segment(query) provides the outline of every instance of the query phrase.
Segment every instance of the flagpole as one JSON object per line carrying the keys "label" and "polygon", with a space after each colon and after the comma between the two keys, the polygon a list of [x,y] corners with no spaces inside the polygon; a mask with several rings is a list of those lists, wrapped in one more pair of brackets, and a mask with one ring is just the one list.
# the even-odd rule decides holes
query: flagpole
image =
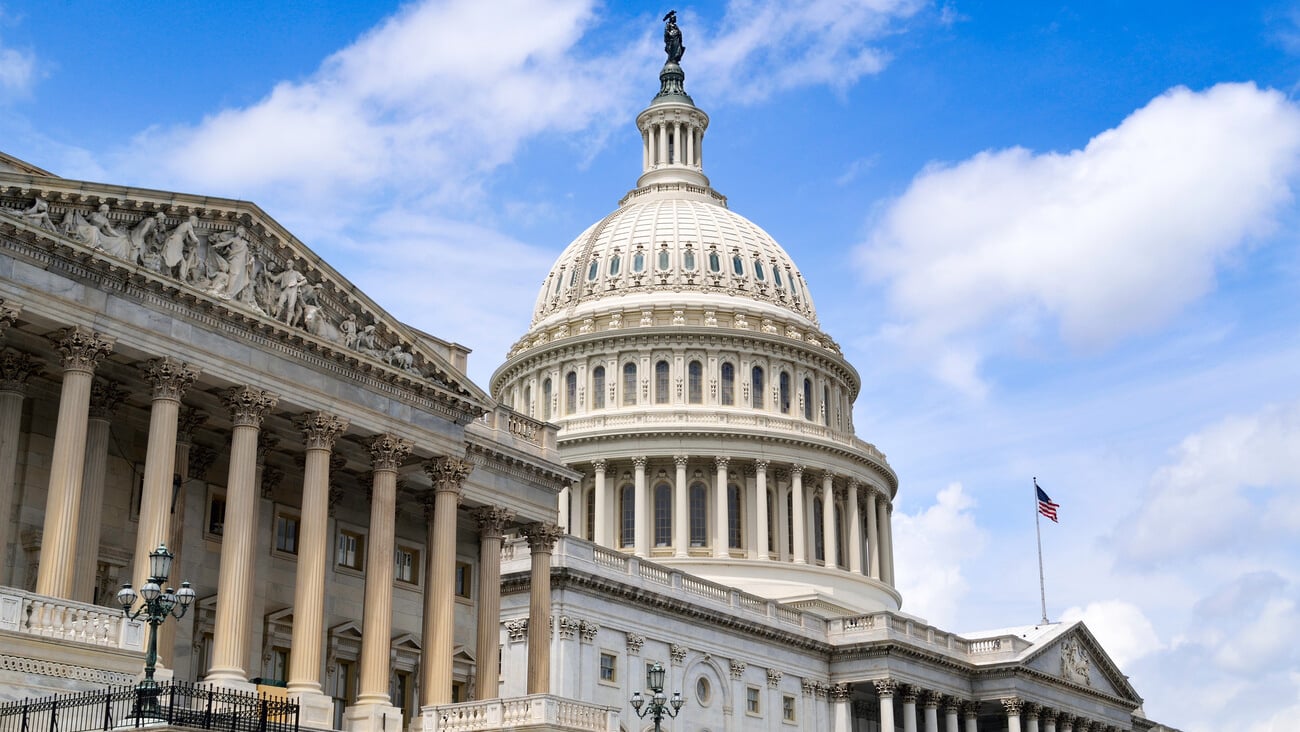
{"label": "flagpole", "polygon": [[1039,489],[1036,482],[1036,477],[1033,478],[1034,492],[1034,501],[1033,501],[1035,520],[1037,540],[1040,586],[1040,594],[1042,614],[1042,623],[1046,624],[1049,622],[1046,609],[1044,572],[1043,567],[1043,559],[1041,543],[1041,536],[1040,515],[1038,493]]}

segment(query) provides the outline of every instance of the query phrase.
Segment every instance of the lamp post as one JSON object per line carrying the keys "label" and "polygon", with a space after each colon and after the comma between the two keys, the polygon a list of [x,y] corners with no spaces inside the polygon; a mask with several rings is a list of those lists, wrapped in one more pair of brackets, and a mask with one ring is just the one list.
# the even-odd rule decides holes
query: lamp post
{"label": "lamp post", "polygon": [[643,719],[650,715],[655,725],[655,732],[661,732],[661,722],[664,717],[675,718],[683,705],[684,701],[679,691],[674,693],[670,701],[663,692],[665,670],[661,663],[655,662],[647,671],[647,685],[652,693],[648,700],[643,698],[640,692],[634,692],[631,701],[633,707],[638,716]]}
{"label": "lamp post", "polygon": [[[132,620],[143,617],[148,626],[148,635],[144,678],[137,686],[136,717],[156,717],[158,712],[158,686],[153,679],[157,661],[157,629],[168,616],[182,618],[196,597],[188,581],[182,582],[179,592],[168,586],[164,592],[174,556],[162,543],[158,548],[149,554],[150,578],[141,588],[138,596],[129,583],[125,583],[116,595],[127,619]],[[143,598],[143,604],[135,610],[131,611],[138,598]]]}

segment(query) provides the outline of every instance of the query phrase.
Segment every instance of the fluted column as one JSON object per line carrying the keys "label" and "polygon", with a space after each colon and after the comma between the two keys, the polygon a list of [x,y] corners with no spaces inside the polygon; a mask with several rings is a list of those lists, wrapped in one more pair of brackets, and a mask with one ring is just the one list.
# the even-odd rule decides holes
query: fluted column
{"label": "fluted column", "polygon": [[531,556],[530,595],[528,637],[528,694],[550,694],[550,642],[551,610],[550,565],[555,542],[559,535],[557,528],[552,524],[537,523],[526,526],[521,532],[528,540]]}
{"label": "fluted column", "polygon": [[970,701],[962,703],[965,726],[964,732],[978,732],[978,724],[979,702]]}
{"label": "fluted column", "polygon": [[1023,702],[1020,698],[1011,697],[1000,699],[1006,715],[1008,732],[1021,732],[1021,721],[1020,716],[1023,706]]}
{"label": "fluted column", "polygon": [[[173,554],[173,573],[183,566],[185,552],[184,539],[185,493],[186,479],[190,474],[193,431],[207,419],[207,415],[199,410],[182,406],[178,418],[175,452],[175,471],[172,488],[170,534],[165,544]],[[177,623],[165,623],[158,628],[158,664],[171,667],[176,659],[177,635],[183,624]],[[94,399],[92,395],[92,417],[94,410]],[[192,625],[185,629],[192,631]]]}
{"label": "fluted column", "polygon": [[0,584],[11,584],[9,553],[12,508],[14,502],[18,447],[22,415],[22,403],[25,396],[28,379],[42,372],[42,366],[28,354],[7,348],[0,356]]}
{"label": "fluted column", "polygon": [[881,580],[892,586],[894,582],[893,561],[892,525],[892,504],[887,498],[882,504],[878,512],[881,520],[880,532],[881,536]]}
{"label": "fluted column", "polygon": [[357,705],[391,705],[388,680],[391,645],[393,576],[394,568],[397,472],[412,449],[412,443],[395,435],[381,433],[369,444],[372,463],[372,485],[365,576],[365,601],[363,615],[361,658]]}
{"label": "fluted column", "polygon": [[634,551],[637,556],[648,557],[650,544],[650,515],[646,481],[646,470],[647,458],[643,456],[633,457],[634,476]]}
{"label": "fluted column", "polygon": [[688,557],[690,544],[689,529],[689,502],[686,471],[688,458],[680,455],[673,458],[676,467],[674,489],[673,543],[675,557]]}
{"label": "fluted column", "polygon": [[88,428],[88,411],[93,374],[98,362],[112,351],[114,341],[96,332],[79,326],[59,331],[51,340],[62,356],[63,377],[55,437],[52,453],[36,589],[37,594],[69,599],[72,595],[81,492],[84,473],[85,442]]}
{"label": "fluted column", "polygon": [[1025,732],[1039,732],[1039,721],[1041,706],[1035,703],[1025,703],[1023,712]]}
{"label": "fluted column", "polygon": [[133,578],[137,587],[142,587],[149,578],[149,552],[170,538],[171,502],[175,471],[175,448],[181,400],[185,392],[198,376],[198,369],[171,357],[151,359],[141,367],[141,375],[152,387],[149,429],[138,527],[135,545]]}
{"label": "fluted column", "polygon": [[445,704],[451,702],[452,658],[454,647],[454,574],[455,570],[457,510],[463,483],[474,467],[466,460],[445,456],[429,460],[424,467],[434,486],[433,518],[428,523],[427,545],[429,557],[426,564],[421,672],[422,706]]}
{"label": "fluted column", "polygon": [[934,691],[930,691],[925,694],[925,698],[923,706],[924,720],[924,728],[925,732],[938,732],[938,719],[937,714],[939,705],[942,700],[942,694]]}
{"label": "fluted column", "polygon": [[950,698],[944,701],[945,732],[959,732],[959,721],[958,716],[960,709],[960,703],[956,700]]}
{"label": "fluted column", "polygon": [[831,686],[829,693],[832,716],[833,732],[852,732],[852,725],[850,704],[851,690],[848,684],[841,683]]}
{"label": "fluted column", "polygon": [[861,574],[863,569],[860,504],[860,484],[854,479],[849,479],[847,489],[847,516],[848,530],[847,545],[849,570],[856,574]]}
{"label": "fluted column", "polygon": [[205,682],[240,688],[249,688],[244,663],[246,645],[250,634],[250,591],[257,583],[254,559],[256,539],[258,493],[256,482],[258,437],[264,415],[277,404],[278,398],[263,390],[248,385],[229,390],[222,395],[233,422],[227,484],[226,511],[220,561],[212,663]]}
{"label": "fluted column", "polygon": [[882,679],[873,681],[879,700],[879,723],[881,732],[893,732],[895,728],[893,697],[897,689],[897,683],[891,679]]}
{"label": "fluted column", "polygon": [[593,540],[596,544],[607,547],[611,545],[608,531],[609,523],[609,510],[606,483],[606,461],[602,459],[597,459],[592,461],[594,473],[594,510],[595,516],[593,521],[594,533]]}
{"label": "fluted column", "polygon": [[829,470],[822,473],[823,514],[821,518],[823,526],[824,564],[827,568],[837,567],[839,562],[838,549],[837,523],[835,519],[835,512],[836,498],[833,486],[833,475]]}
{"label": "fluted column", "polygon": [[658,138],[658,161],[661,165],[667,163],[667,143],[666,124],[661,122],[656,127]]}
{"label": "fluted column", "polygon": [[514,519],[514,512],[498,507],[486,506],[475,510],[472,515],[478,525],[480,543],[476,656],[477,700],[496,699],[499,694],[498,662],[500,639],[500,571],[502,540],[505,526]]}
{"label": "fluted column", "polygon": [[713,557],[724,557],[729,556],[729,549],[728,522],[729,516],[728,507],[727,468],[729,461],[728,457],[719,456],[715,458],[716,474],[714,496],[714,534]]}
{"label": "fluted column", "polygon": [[866,498],[867,504],[868,556],[868,576],[874,579],[880,580],[880,541],[877,496],[875,489],[868,489]]}
{"label": "fluted column", "polygon": [[909,685],[902,690],[902,708],[904,732],[916,732],[917,728],[917,712],[916,705],[919,694],[919,690],[915,686]]}
{"label": "fluted column", "polygon": [[324,644],[324,603],[330,544],[328,520],[330,468],[330,458],[337,437],[348,429],[348,419],[318,411],[302,415],[294,421],[304,436],[305,456],[295,587],[288,693],[300,703],[307,726],[332,725],[331,700],[323,694],[321,681],[322,663],[321,651]]}
{"label": "fluted column", "polygon": [[792,494],[791,504],[792,508],[793,544],[793,564],[807,564],[807,549],[805,508],[805,502],[802,479],[804,469],[803,465],[793,465],[791,468],[792,484],[791,488]]}
{"label": "fluted column", "polygon": [[769,515],[770,508],[768,500],[767,483],[767,469],[769,464],[768,460],[759,460],[755,462],[756,486],[756,531],[755,540],[758,558],[765,560],[769,559],[769,528],[770,524]]}
{"label": "fluted column", "polygon": [[114,382],[92,382],[84,460],[83,481],[81,495],[72,599],[81,602],[93,602],[102,524],[103,496],[111,421],[115,411],[127,395]]}

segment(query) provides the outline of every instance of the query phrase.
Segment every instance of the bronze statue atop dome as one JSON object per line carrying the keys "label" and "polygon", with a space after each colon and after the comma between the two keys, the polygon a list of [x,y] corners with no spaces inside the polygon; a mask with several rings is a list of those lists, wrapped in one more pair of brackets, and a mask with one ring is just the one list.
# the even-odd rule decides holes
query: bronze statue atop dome
{"label": "bronze statue atop dome", "polygon": [[685,48],[683,44],[682,35],[676,21],[676,10],[671,10],[662,18],[665,22],[664,37],[665,49],[668,59],[668,63],[679,63],[684,53]]}

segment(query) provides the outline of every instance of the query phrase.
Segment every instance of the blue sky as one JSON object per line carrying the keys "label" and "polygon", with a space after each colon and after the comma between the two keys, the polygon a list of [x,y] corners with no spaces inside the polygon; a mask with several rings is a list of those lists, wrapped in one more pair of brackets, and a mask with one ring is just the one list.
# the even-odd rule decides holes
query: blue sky
{"label": "blue sky", "polygon": [[[1086,619],[1145,696],[1151,716],[1189,730],[1291,730],[1300,706],[1300,539],[1300,253],[1295,188],[1300,171],[1300,7],[1292,3],[801,1],[680,5],[688,90],[713,119],[704,147],[706,172],[734,209],[765,227],[802,266],[823,322],[864,377],[855,417],[859,434],[883,448],[900,475],[898,572],[907,610],[958,631],[1031,623],[1039,617],[1030,477],[1061,503],[1062,524],[1044,526],[1049,615]],[[0,6],[0,149],[65,176],[254,200],[401,319],[472,348],[471,375],[483,384],[528,323],[535,294],[554,256],[633,185],[641,162],[633,117],[657,90],[662,8],[565,0],[454,2],[177,5],[167,11],[84,2]]]}

